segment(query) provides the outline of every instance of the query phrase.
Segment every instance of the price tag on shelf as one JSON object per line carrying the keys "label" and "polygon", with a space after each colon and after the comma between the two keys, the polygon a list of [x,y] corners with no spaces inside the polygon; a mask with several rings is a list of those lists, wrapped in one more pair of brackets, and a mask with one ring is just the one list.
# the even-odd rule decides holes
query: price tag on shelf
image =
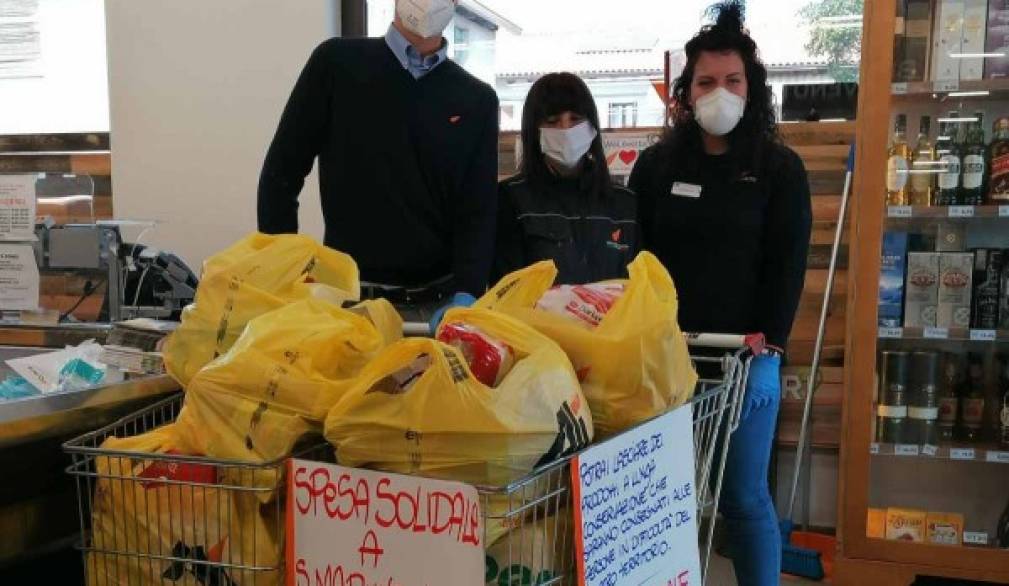
{"label": "price tag on shelf", "polygon": [[880,451],[880,444],[876,442],[872,442],[870,445],[870,454],[873,455],[879,455]]}
{"label": "price tag on shelf", "polygon": [[933,91],[940,92],[948,92],[957,91],[959,88],[959,80],[943,80],[933,82]]}
{"label": "price tag on shelf", "polygon": [[988,462],[997,463],[1009,464],[1009,452],[1001,451],[989,451],[986,458]]}
{"label": "price tag on shelf", "polygon": [[949,329],[947,328],[928,327],[924,329],[923,336],[927,339],[946,340],[949,336]]}
{"label": "price tag on shelf", "polygon": [[989,542],[988,534],[984,532],[979,532],[963,531],[963,541],[965,544],[987,546]]}
{"label": "price tag on shelf", "polygon": [[903,95],[907,94],[908,90],[908,83],[904,82],[899,83],[891,83],[891,93],[894,95]]}
{"label": "price tag on shelf", "polygon": [[970,332],[970,337],[971,341],[986,342],[993,342],[996,340],[997,334],[996,330],[992,330],[972,329]]}
{"label": "price tag on shelf", "polygon": [[950,459],[955,460],[974,460],[976,457],[974,448],[951,448],[950,453]]}
{"label": "price tag on shelf", "polygon": [[1009,217],[1009,205],[1001,205],[998,209],[998,213],[999,217],[1004,218]]}
{"label": "price tag on shelf", "polygon": [[895,444],[895,455],[900,456],[907,456],[914,457],[919,456],[920,452],[919,446],[915,444]]}
{"label": "price tag on shelf", "polygon": [[913,214],[913,208],[910,206],[888,206],[887,211],[888,217],[893,218],[911,218]]}
{"label": "price tag on shelf", "polygon": [[948,211],[948,217],[953,218],[971,218],[975,217],[975,206],[949,206]]}
{"label": "price tag on shelf", "polygon": [[903,328],[898,328],[880,327],[878,333],[878,337],[884,339],[899,339],[903,338],[904,334]]}
{"label": "price tag on shelf", "polygon": [[925,444],[927,445],[923,445],[921,450],[923,455],[933,457],[937,456],[938,452],[938,447],[934,445],[929,445]]}

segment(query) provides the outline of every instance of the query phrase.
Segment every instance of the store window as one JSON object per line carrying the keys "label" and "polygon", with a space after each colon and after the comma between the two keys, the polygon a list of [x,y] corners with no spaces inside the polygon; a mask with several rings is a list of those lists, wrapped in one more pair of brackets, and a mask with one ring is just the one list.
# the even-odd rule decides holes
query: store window
{"label": "store window", "polygon": [[[616,5],[610,0],[459,0],[457,15],[446,36],[450,39],[450,53],[454,59],[497,90],[502,106],[510,106],[514,114],[502,122],[503,130],[518,130],[524,101],[531,85],[546,72],[569,71],[583,77],[596,98],[603,121],[615,127],[654,127],[663,124],[664,110],[661,98],[667,50],[671,55],[674,77],[683,63],[682,47],[705,21],[704,12],[715,0],[642,0]],[[747,23],[769,70],[769,82],[780,101],[785,85],[857,80],[860,53],[862,0],[777,0],[747,3]],[[385,33],[394,13],[394,0],[368,0],[369,35],[379,36]],[[613,113],[608,105],[620,105]]]}
{"label": "store window", "polygon": [[610,103],[608,111],[609,113],[609,124],[610,128],[632,128],[637,126],[637,103],[631,102],[622,102],[618,103]]}

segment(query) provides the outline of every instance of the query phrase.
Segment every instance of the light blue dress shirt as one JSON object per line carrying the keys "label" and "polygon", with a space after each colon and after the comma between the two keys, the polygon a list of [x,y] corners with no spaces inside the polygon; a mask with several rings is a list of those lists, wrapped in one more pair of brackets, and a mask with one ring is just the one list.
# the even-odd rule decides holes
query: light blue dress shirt
{"label": "light blue dress shirt", "polygon": [[403,66],[416,79],[420,79],[432,71],[448,58],[447,43],[443,38],[440,50],[424,58],[395,26],[391,25],[385,37],[386,43]]}

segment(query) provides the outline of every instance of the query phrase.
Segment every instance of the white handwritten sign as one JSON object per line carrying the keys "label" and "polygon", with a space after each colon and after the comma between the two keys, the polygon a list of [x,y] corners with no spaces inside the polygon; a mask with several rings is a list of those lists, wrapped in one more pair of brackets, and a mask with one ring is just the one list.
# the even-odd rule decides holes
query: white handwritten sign
{"label": "white handwritten sign", "polygon": [[40,277],[36,257],[32,246],[25,244],[0,244],[0,310],[21,310],[34,311],[39,309]]}
{"label": "white handwritten sign", "polygon": [[287,586],[313,586],[317,584],[334,584],[342,586],[370,586],[374,584],[470,586],[484,582],[485,565],[483,522],[478,491],[467,485],[292,459],[289,463],[289,489],[287,509]]}
{"label": "white handwritten sign", "polygon": [[629,584],[648,586],[684,586],[701,583],[697,532],[692,423],[692,411],[688,405],[584,452],[573,461],[571,467],[575,501],[575,538],[579,583],[588,586],[611,586]]}

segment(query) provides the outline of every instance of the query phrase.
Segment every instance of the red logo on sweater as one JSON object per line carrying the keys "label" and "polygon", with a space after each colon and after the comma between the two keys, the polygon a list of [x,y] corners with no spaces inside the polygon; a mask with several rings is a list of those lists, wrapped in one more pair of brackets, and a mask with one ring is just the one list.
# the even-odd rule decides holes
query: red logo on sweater
{"label": "red logo on sweater", "polygon": [[461,119],[461,115],[454,115],[449,118],[450,123],[455,124],[459,123]]}
{"label": "red logo on sweater", "polygon": [[622,233],[622,229],[618,229],[612,233],[611,236],[611,240],[614,242],[619,242]]}

